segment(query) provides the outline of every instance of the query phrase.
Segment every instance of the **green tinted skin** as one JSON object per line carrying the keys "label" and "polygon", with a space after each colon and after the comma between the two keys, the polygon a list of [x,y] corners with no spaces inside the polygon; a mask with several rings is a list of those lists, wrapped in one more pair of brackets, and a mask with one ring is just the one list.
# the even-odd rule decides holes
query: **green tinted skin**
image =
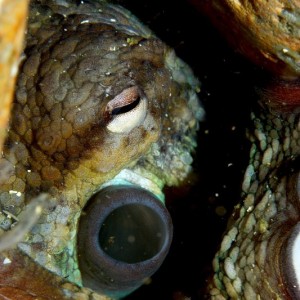
{"label": "green tinted skin", "polygon": [[242,186],[242,202],[236,206],[230,220],[219,249],[213,261],[214,274],[213,279],[209,287],[209,299],[295,299],[294,288],[294,276],[287,264],[286,259],[290,253],[287,248],[287,243],[293,230],[298,223],[300,215],[299,196],[299,176],[300,130],[299,109],[283,113],[264,104],[263,113],[252,114],[253,128],[249,130],[249,137],[252,144],[249,164],[246,170]]}
{"label": "green tinted skin", "polygon": [[[195,138],[198,122],[203,113],[196,95],[200,85],[188,67],[163,43],[125,9],[100,2],[72,4],[67,1],[31,1],[26,43],[19,74],[11,122],[1,160],[0,196],[1,206],[0,225],[2,246],[7,249],[1,253],[0,276],[3,283],[17,289],[11,294],[22,294],[24,300],[29,294],[52,299],[101,299],[100,295],[82,287],[80,270],[77,261],[76,242],[78,220],[83,208],[93,194],[122,171],[126,170],[150,182],[148,188],[158,194],[162,194],[161,190],[164,185],[176,185],[186,178],[191,169],[191,155],[196,145]],[[134,86],[147,103],[146,115],[130,129],[122,133],[122,128],[110,129],[114,116],[107,114],[108,103],[125,90]],[[12,241],[9,235],[13,228],[23,237],[18,241]],[[28,220],[34,220],[33,215],[37,220],[28,225]],[[17,242],[16,250],[9,250]],[[37,280],[37,288],[32,287]],[[50,292],[45,292],[50,284]]]}

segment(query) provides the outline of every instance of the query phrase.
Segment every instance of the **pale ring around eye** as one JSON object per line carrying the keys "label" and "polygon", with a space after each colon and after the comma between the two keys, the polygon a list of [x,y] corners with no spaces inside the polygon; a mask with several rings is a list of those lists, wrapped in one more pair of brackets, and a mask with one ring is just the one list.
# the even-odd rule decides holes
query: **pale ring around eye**
{"label": "pale ring around eye", "polygon": [[129,133],[133,129],[137,127],[142,124],[145,118],[147,113],[147,109],[148,105],[146,96],[140,91],[138,87],[134,86],[128,88],[124,90],[118,95],[111,100],[107,105],[106,112],[110,115],[111,119],[108,124],[107,128],[110,132],[117,133]]}

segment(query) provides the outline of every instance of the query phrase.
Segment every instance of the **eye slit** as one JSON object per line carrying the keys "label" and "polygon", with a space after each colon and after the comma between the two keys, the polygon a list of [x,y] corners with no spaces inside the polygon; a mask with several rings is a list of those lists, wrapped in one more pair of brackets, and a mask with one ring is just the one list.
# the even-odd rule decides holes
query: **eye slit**
{"label": "eye slit", "polygon": [[125,107],[129,106],[134,103],[139,97],[139,90],[137,86],[133,86],[126,89],[109,101],[106,107],[106,111],[109,115],[113,115],[117,114],[118,111]]}
{"label": "eye slit", "polygon": [[114,116],[126,113],[132,110],[138,105],[140,101],[140,97],[139,97],[131,103],[122,107],[118,107],[113,109],[111,113],[112,116]]}
{"label": "eye slit", "polygon": [[139,88],[138,86],[134,86],[126,89],[116,96],[110,101],[107,104],[105,111],[106,119],[108,119],[107,129],[114,133],[129,133],[133,129],[142,124],[146,116],[148,103],[147,99],[143,92]]}

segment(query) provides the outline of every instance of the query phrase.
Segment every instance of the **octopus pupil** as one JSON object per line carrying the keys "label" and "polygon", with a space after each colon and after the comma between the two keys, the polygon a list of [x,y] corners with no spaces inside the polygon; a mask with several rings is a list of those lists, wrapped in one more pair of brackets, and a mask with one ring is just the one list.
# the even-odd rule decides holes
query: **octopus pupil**
{"label": "octopus pupil", "polygon": [[111,115],[112,116],[120,115],[128,112],[132,110],[137,107],[141,100],[140,97],[137,97],[134,101],[127,105],[121,107],[117,107],[112,110]]}

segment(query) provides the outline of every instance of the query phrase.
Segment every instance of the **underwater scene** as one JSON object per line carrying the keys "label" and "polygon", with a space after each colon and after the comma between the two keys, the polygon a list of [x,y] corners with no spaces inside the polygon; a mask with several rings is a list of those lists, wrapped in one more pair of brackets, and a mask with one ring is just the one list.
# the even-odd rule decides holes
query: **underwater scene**
{"label": "underwater scene", "polygon": [[99,0],[3,0],[0,5],[0,150],[0,299],[43,299],[108,300],[112,299],[149,300],[300,299],[300,158],[300,7],[297,1],[181,0],[171,4],[167,1]]}

